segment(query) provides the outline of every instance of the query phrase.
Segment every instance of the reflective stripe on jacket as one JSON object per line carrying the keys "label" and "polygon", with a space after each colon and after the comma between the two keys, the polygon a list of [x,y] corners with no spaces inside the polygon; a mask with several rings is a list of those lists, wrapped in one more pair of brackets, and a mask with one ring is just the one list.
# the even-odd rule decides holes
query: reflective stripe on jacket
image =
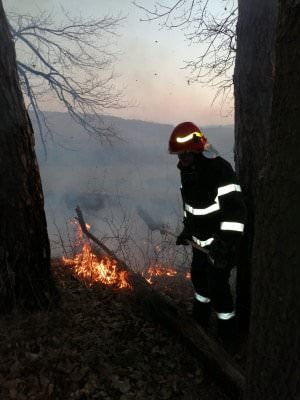
{"label": "reflective stripe on jacket", "polygon": [[240,185],[238,184],[236,176],[231,166],[227,161],[220,157],[208,159],[200,153],[195,156],[195,162],[190,167],[183,167],[179,161],[178,166],[181,173],[181,192],[183,201],[184,217],[184,224],[192,236],[193,241],[205,247],[212,243],[214,235],[218,234],[226,240],[235,240],[243,234],[246,215],[246,211]]}

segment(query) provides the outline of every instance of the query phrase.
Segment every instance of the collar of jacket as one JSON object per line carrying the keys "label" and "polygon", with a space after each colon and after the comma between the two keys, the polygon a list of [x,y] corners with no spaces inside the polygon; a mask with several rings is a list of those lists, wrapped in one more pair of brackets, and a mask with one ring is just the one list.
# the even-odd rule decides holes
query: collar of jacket
{"label": "collar of jacket", "polygon": [[212,161],[216,159],[218,157],[208,158],[202,152],[200,153],[195,153],[195,155],[193,163],[189,166],[184,167],[180,161],[179,161],[177,165],[177,167],[180,171],[188,173],[196,170],[200,167],[203,167],[204,165],[208,165],[212,163]]}

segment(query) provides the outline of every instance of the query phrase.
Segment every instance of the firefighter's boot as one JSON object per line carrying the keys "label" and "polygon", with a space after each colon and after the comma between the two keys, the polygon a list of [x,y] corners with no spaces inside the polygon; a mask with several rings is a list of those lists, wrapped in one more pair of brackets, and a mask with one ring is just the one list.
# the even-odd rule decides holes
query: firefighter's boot
{"label": "firefighter's boot", "polygon": [[218,318],[217,323],[217,333],[219,340],[223,346],[225,350],[232,354],[236,354],[238,351],[238,336],[237,321],[235,316],[232,317],[228,319],[222,319]]}
{"label": "firefighter's boot", "polygon": [[211,313],[211,306],[210,302],[201,302],[195,298],[193,301],[193,316],[197,323],[203,327],[208,327]]}

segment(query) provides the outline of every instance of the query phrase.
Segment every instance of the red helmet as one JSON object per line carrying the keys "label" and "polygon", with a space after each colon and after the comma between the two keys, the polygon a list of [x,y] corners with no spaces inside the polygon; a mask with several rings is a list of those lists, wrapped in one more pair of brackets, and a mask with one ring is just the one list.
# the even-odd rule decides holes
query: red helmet
{"label": "red helmet", "polygon": [[183,122],[178,125],[174,128],[170,137],[169,144],[169,153],[174,154],[185,152],[198,152],[204,150],[204,147],[207,142],[206,138],[201,131],[196,125],[191,122]]}

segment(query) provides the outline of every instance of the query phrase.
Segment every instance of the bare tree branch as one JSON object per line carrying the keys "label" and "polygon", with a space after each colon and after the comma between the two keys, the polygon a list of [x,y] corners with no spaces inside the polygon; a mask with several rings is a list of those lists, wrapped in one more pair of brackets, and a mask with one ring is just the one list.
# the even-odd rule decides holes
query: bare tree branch
{"label": "bare tree branch", "polygon": [[38,16],[20,15],[13,13],[8,14],[12,35],[16,45],[18,60],[18,70],[24,92],[27,96],[29,109],[32,109],[37,122],[39,133],[46,153],[46,133],[50,131],[48,126],[45,130],[45,117],[41,111],[39,104],[42,99],[52,97],[60,102],[74,120],[85,128],[88,133],[97,134],[101,142],[112,142],[119,138],[113,129],[104,125],[101,115],[105,111],[122,108],[126,106],[122,99],[122,94],[114,85],[114,76],[113,65],[118,53],[111,50],[114,44],[111,39],[117,36],[116,30],[125,18],[119,17],[105,16],[101,18],[74,18],[64,11],[65,23],[56,23],[51,13],[41,12]]}
{"label": "bare tree branch", "polygon": [[169,29],[179,28],[183,30],[186,38],[191,45],[198,45],[200,53],[199,56],[192,60],[185,61],[185,68],[189,70],[191,75],[190,82],[198,82],[216,87],[216,97],[221,96],[225,99],[231,95],[233,69],[235,60],[236,44],[236,27],[238,10],[237,7],[237,0],[220,0],[220,6],[224,11],[217,14],[215,6],[211,0],[184,0],[174,1],[167,1],[163,4],[159,2],[155,2],[152,10],[141,5],[134,0],[134,4],[145,13],[145,17],[141,21],[159,21],[159,27]]}

